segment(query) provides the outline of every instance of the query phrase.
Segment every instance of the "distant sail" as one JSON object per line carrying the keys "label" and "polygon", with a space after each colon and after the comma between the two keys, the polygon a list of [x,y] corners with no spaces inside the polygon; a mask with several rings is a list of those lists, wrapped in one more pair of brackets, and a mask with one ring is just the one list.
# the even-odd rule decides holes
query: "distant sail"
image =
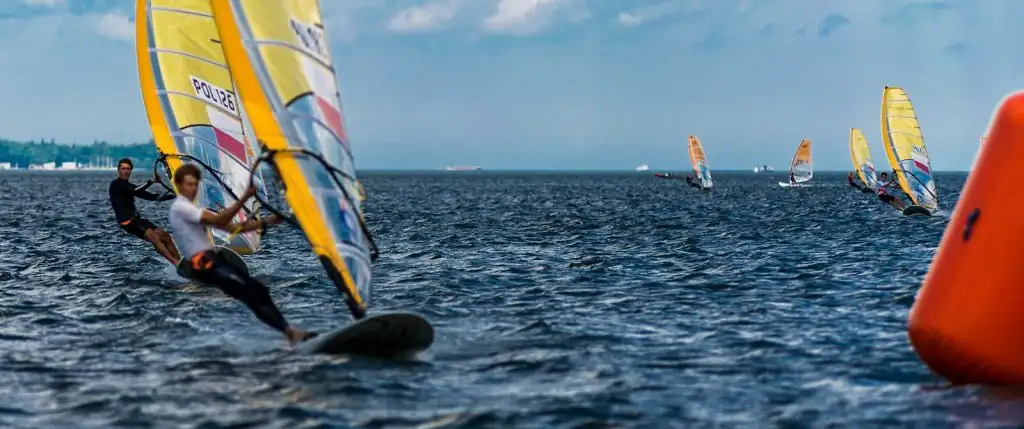
{"label": "distant sail", "polygon": [[796,183],[801,183],[810,180],[813,176],[813,168],[811,150],[811,141],[808,139],[804,139],[800,142],[791,162],[790,171],[793,175]]}
{"label": "distant sail", "polygon": [[866,186],[872,189],[877,188],[877,181],[876,172],[869,146],[867,141],[862,131],[856,128],[850,128],[849,143],[852,161],[859,178]]}
{"label": "distant sail", "polygon": [[285,198],[302,230],[329,277],[345,298],[346,304],[356,320],[363,317],[370,301],[372,289],[371,263],[376,250],[363,219],[360,191],[343,116],[333,63],[318,0],[292,0],[285,2],[261,0],[211,0],[215,19],[228,61],[256,136],[266,150],[265,159],[274,166],[286,188]]}
{"label": "distant sail", "polygon": [[698,137],[691,135],[688,138],[689,155],[692,167],[696,175],[704,188],[712,188],[713,183],[708,162],[701,143]]}
{"label": "distant sail", "polygon": [[938,201],[929,158],[917,116],[907,93],[903,88],[886,86],[884,90],[881,111],[881,125],[884,148],[891,166],[895,170],[901,187],[915,204],[931,211],[938,210]]}
{"label": "distant sail", "polygon": [[[189,160],[174,155],[187,155],[199,160],[219,172],[219,178],[209,177],[215,173],[205,171],[197,199],[198,205],[218,210],[233,204],[248,186],[255,153],[243,132],[241,107],[236,100],[232,78],[226,65],[208,1],[154,0],[136,0],[136,52],[143,97],[147,115],[158,151],[167,157],[166,162],[171,174]],[[241,254],[253,253],[260,248],[260,234],[256,231],[234,234],[212,229],[213,243],[231,248]],[[232,221],[241,223],[259,211],[259,203],[251,199]],[[261,177],[257,171],[257,184],[264,193]]]}

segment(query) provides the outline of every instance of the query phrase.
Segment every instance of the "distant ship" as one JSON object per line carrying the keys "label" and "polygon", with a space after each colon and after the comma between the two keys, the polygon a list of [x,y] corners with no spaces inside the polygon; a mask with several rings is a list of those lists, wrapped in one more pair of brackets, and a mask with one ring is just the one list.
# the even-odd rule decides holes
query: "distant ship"
{"label": "distant ship", "polygon": [[649,166],[646,164],[642,164],[636,167],[636,171],[639,172],[647,171],[649,170]]}
{"label": "distant ship", "polygon": [[752,168],[754,173],[765,172],[774,172],[775,170],[772,166],[766,165],[756,165]]}
{"label": "distant ship", "polygon": [[474,171],[481,170],[481,166],[476,166],[454,165],[449,165],[445,167],[445,171]]}

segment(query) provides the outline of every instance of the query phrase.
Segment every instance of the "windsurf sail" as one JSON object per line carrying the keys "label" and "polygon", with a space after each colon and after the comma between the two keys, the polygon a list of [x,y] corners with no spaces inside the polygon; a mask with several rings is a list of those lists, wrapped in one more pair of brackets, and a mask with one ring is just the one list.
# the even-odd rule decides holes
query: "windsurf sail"
{"label": "windsurf sail", "polygon": [[811,152],[811,140],[807,139],[803,139],[798,146],[791,163],[790,171],[796,183],[806,182],[813,177],[813,168]]}
{"label": "windsurf sail", "polygon": [[[328,39],[317,0],[294,0],[283,2],[260,0],[210,0],[223,48],[242,101],[263,152],[258,160],[271,164],[285,187],[284,197],[293,215],[285,217],[302,230],[329,277],[345,298],[345,302],[355,319],[364,317],[372,292],[371,264],[378,252],[363,218],[359,184],[344,122],[333,62],[328,47]],[[267,204],[269,210],[280,212]]]}
{"label": "windsurf sail", "polygon": [[849,142],[851,157],[854,166],[860,180],[868,187],[872,189],[877,188],[877,181],[876,172],[868,143],[862,131],[856,128],[850,128]]}
{"label": "windsurf sail", "polygon": [[884,90],[881,111],[881,126],[884,148],[890,164],[897,176],[902,189],[912,200],[914,204],[934,212],[938,207],[938,199],[928,156],[917,116],[909,97],[903,88],[886,86]]}
{"label": "windsurf sail", "polygon": [[[170,177],[184,163],[197,163],[206,169],[195,202],[202,207],[219,210],[234,203],[250,183],[250,171],[255,162],[255,153],[243,130],[243,112],[236,98],[232,77],[227,67],[208,0],[136,0],[136,52],[143,99],[156,146]],[[234,234],[211,228],[211,242],[227,247],[241,254],[251,254],[260,248],[260,233],[256,231]],[[249,201],[232,221],[239,223],[259,214],[259,202],[254,199]],[[265,192],[261,176],[257,170],[255,182],[260,192]]]}
{"label": "windsurf sail", "polygon": [[703,188],[711,188],[713,184],[707,159],[704,152],[702,145],[698,137],[690,134],[688,141],[690,160],[695,173],[700,180]]}

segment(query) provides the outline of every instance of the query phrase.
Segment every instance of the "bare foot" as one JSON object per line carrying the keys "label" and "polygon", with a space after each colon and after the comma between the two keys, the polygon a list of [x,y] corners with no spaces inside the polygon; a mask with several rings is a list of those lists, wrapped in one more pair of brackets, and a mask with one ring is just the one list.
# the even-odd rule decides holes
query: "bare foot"
{"label": "bare foot", "polygon": [[285,329],[285,334],[290,345],[293,346],[297,343],[304,341],[312,337],[310,333],[291,327]]}

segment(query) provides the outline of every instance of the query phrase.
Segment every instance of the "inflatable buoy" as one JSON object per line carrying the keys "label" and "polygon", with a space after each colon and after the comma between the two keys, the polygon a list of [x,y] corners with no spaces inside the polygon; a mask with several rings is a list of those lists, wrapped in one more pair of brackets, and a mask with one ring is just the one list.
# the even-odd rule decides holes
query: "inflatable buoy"
{"label": "inflatable buoy", "polygon": [[1024,204],[1024,186],[1020,185],[1019,172],[1024,162],[1024,91],[1006,97],[997,110],[986,143],[980,151],[942,238],[940,245],[909,315],[908,336],[917,355],[933,372],[955,384],[974,384],[995,386],[1024,385],[1024,220],[1020,217]]}

